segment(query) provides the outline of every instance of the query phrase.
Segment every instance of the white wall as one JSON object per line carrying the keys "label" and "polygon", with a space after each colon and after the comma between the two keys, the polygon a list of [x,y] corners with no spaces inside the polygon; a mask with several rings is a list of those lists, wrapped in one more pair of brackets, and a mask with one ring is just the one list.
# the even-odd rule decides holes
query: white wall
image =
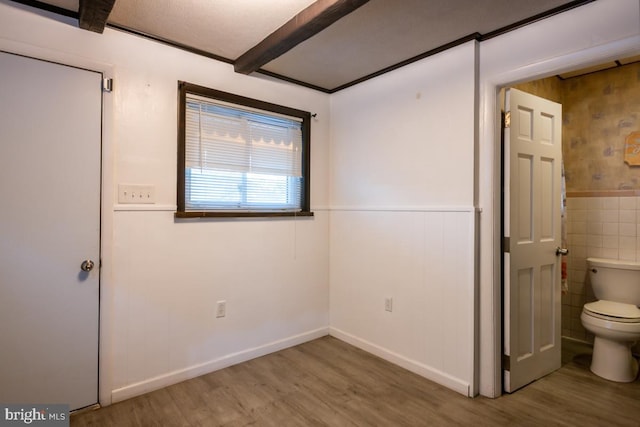
{"label": "white wall", "polygon": [[332,207],[358,206],[469,206],[473,204],[474,154],[473,114],[474,110],[474,41],[444,52],[334,94],[331,101],[331,197]]}
{"label": "white wall", "polygon": [[[101,304],[101,402],[106,404],[198,374],[328,333],[329,252],[328,181],[329,95],[281,82],[235,74],[231,66],[106,28],[102,35],[79,30],[75,21],[35,11],[4,0],[0,2],[0,48],[108,72],[114,77],[114,93],[106,95],[104,156],[102,297]],[[319,114],[312,127],[311,205],[317,209],[315,218],[247,220],[174,220],[176,198],[177,80],[182,80]],[[118,206],[113,199],[118,183],[156,185],[157,203],[153,206]],[[214,310],[216,300],[227,300],[227,317],[216,320]]]}
{"label": "white wall", "polygon": [[487,396],[497,396],[501,394],[500,354],[502,346],[500,308],[501,301],[500,264],[500,179],[499,112],[496,101],[499,88],[515,83],[545,77],[565,71],[639,54],[640,50],[640,0],[599,0],[480,43],[480,92],[479,167],[477,179],[479,184],[479,206],[482,210],[480,225],[480,347],[480,393]]}
{"label": "white wall", "polygon": [[[473,366],[474,362],[473,328],[474,322],[474,196],[475,74],[476,44],[471,42],[334,94],[331,101],[331,300],[331,333],[363,348],[465,394],[474,394]],[[385,297],[393,297],[393,312],[385,312]]]}

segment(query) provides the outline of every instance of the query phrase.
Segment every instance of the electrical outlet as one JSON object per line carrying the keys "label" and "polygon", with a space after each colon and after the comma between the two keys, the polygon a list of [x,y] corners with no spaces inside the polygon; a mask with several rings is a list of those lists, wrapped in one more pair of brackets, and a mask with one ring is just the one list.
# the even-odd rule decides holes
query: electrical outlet
{"label": "electrical outlet", "polygon": [[216,317],[218,318],[227,316],[226,315],[226,301],[224,300],[220,300],[222,301],[217,301],[216,306]]}
{"label": "electrical outlet", "polygon": [[393,300],[391,297],[387,297],[386,299],[385,297],[385,310],[389,312],[392,312],[393,310]]}
{"label": "electrical outlet", "polygon": [[119,184],[118,189],[118,203],[123,204],[151,204],[155,203],[155,186],[151,185],[139,185]]}

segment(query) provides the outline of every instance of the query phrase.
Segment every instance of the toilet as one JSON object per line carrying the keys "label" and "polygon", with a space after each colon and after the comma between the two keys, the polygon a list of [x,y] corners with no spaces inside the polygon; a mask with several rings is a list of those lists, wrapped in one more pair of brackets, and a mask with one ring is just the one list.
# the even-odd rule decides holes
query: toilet
{"label": "toilet", "polygon": [[586,330],[595,335],[591,370],[594,374],[609,380],[619,382],[631,382],[635,380],[638,374],[638,362],[632,357],[631,348],[640,338],[640,269],[640,262],[595,258],[587,258],[587,265],[589,278],[597,301],[585,304],[581,316],[581,321]]}

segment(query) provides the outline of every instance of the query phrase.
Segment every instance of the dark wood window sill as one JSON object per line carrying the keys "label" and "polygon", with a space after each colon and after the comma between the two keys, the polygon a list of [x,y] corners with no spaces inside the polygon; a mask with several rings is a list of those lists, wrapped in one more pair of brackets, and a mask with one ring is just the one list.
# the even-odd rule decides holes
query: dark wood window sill
{"label": "dark wood window sill", "polygon": [[199,212],[183,212],[179,211],[175,213],[175,218],[255,218],[278,217],[311,217],[315,215],[312,211],[292,212],[287,211],[279,212],[261,212],[257,211],[253,212],[230,212],[232,211],[218,212],[205,211]]}

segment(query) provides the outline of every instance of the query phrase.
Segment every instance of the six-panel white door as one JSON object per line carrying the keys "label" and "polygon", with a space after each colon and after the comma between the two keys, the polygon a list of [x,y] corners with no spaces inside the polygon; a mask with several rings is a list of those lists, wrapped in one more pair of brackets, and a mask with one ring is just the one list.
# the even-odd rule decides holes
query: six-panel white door
{"label": "six-panel white door", "polygon": [[[95,404],[98,396],[98,330],[99,308],[101,134],[102,108],[101,74],[25,57],[0,52],[0,234],[0,402],[29,404],[64,403],[75,409]],[[92,260],[95,268],[84,272],[80,267],[84,260]]]}
{"label": "six-panel white door", "polygon": [[556,253],[561,243],[561,163],[562,155],[561,132],[561,105],[514,89],[508,89],[506,95],[506,108],[510,116],[510,126],[505,129],[505,170],[504,233],[505,237],[504,312],[504,332],[505,354],[504,386],[506,392],[511,392],[561,367],[561,318],[560,257]]}

